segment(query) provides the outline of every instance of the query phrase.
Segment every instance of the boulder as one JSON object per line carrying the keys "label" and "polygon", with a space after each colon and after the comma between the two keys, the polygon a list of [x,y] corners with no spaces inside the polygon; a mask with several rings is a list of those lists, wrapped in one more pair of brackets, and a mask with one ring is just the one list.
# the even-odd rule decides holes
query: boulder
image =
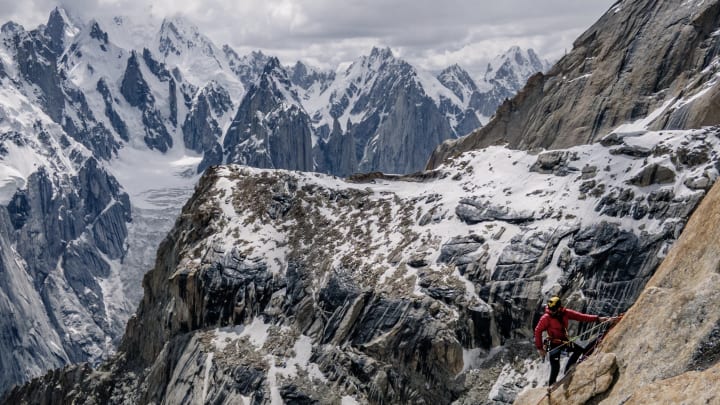
{"label": "boulder", "polygon": [[574,370],[557,382],[549,393],[547,388],[535,388],[522,392],[515,401],[513,405],[571,405],[584,404],[606,392],[610,387],[613,381],[615,373],[618,368],[616,356],[612,353],[601,353],[591,357],[576,366]]}
{"label": "boulder", "polygon": [[534,220],[534,212],[514,212],[508,207],[492,205],[489,201],[484,201],[477,198],[462,198],[455,210],[456,215],[464,222],[471,224],[482,222],[495,221],[495,220],[517,224],[525,223]]}
{"label": "boulder", "polygon": [[643,158],[647,157],[651,155],[651,149],[640,146],[634,145],[624,145],[617,148],[609,150],[610,154],[617,155],[624,155],[629,156],[635,158]]}
{"label": "boulder", "polygon": [[628,183],[639,187],[645,187],[656,184],[666,184],[674,182],[675,178],[675,172],[671,169],[661,165],[654,163],[645,167],[636,175],[628,181]]}

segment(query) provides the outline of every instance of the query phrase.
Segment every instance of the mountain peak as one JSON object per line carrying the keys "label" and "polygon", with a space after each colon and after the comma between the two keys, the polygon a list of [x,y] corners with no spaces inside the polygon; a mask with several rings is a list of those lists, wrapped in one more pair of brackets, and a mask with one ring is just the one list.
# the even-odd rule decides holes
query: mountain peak
{"label": "mountain peak", "polygon": [[13,34],[24,31],[24,27],[21,25],[17,23],[12,21],[8,21],[8,22],[4,24],[0,27],[0,31],[4,34]]}
{"label": "mountain peak", "polygon": [[388,47],[381,48],[377,47],[373,47],[371,51],[370,58],[373,59],[379,59],[384,60],[394,58],[394,56],[392,50]]}
{"label": "mountain peak", "polygon": [[178,56],[191,50],[195,49],[205,56],[215,58],[215,47],[211,40],[202,34],[198,27],[184,17],[175,15],[177,16],[163,18],[158,35],[158,50],[166,57],[173,53]]}
{"label": "mountain peak", "polygon": [[[274,87],[279,90],[283,90],[286,99],[300,103],[297,99],[297,95],[293,94],[291,81],[290,81],[288,72],[286,70],[282,65],[277,57],[269,57],[264,67],[259,80],[260,81],[259,86],[262,87]],[[285,90],[291,94],[290,96],[285,95]]]}
{"label": "mountain peak", "polygon": [[162,21],[160,31],[165,32],[169,31],[179,36],[193,36],[200,35],[198,27],[191,22],[187,19],[178,15],[170,17],[165,17]]}
{"label": "mountain peak", "polygon": [[273,56],[268,59],[263,70],[263,74],[267,74],[272,72],[281,67],[281,66],[280,62],[278,58]]}
{"label": "mountain peak", "polygon": [[297,61],[293,66],[287,69],[292,83],[297,85],[306,90],[307,90],[315,83],[320,82],[322,90],[328,87],[329,82],[333,80],[335,76],[334,72],[330,71],[324,71],[314,66],[309,65],[301,61]]}
{"label": "mountain peak", "polygon": [[66,10],[60,7],[55,7],[50,14],[45,29],[45,34],[50,40],[50,46],[53,51],[59,54],[63,51],[66,44],[70,42],[69,39],[73,37],[79,30],[72,21]]}
{"label": "mountain peak", "polygon": [[61,25],[64,24],[70,25],[70,19],[67,12],[64,8],[57,6],[50,13],[48,19],[47,26],[59,24]]}
{"label": "mountain peak", "polygon": [[467,75],[467,71],[458,64],[456,63],[454,64],[449,66],[442,71],[441,72],[438,76],[442,76],[450,74],[458,76],[462,76]]}
{"label": "mountain peak", "polygon": [[495,57],[492,61],[488,63],[484,77],[485,81],[502,80],[507,80],[512,76],[517,76],[513,79],[519,81],[517,91],[524,83],[524,78],[538,72],[544,71],[548,66],[547,61],[542,61],[532,49],[523,49],[518,46],[512,46],[504,53]]}
{"label": "mountain peak", "polygon": [[515,54],[522,53],[523,51],[519,46],[515,45],[513,45],[505,52],[506,56],[508,54]]}

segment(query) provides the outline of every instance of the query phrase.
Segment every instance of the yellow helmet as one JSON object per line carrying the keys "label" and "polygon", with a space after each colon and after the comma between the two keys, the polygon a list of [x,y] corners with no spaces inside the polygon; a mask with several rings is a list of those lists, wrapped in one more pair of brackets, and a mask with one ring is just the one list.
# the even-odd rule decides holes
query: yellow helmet
{"label": "yellow helmet", "polygon": [[547,307],[552,311],[559,309],[561,306],[561,299],[557,296],[553,296],[548,300]]}

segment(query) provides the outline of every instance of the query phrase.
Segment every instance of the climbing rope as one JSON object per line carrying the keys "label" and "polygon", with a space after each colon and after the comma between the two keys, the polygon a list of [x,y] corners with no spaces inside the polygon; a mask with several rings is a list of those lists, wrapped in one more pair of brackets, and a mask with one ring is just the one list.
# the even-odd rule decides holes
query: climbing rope
{"label": "climbing rope", "polygon": [[[590,334],[594,331],[604,327],[613,322],[615,322],[620,319],[623,315],[619,315],[615,317],[611,317],[578,335],[574,337],[570,338],[566,341],[562,341],[562,344],[558,346],[547,352],[549,356],[550,355],[555,354],[558,350],[562,350],[564,346],[568,345],[576,341],[581,340],[586,340],[590,339]],[[607,331],[607,329],[597,333],[596,336],[599,336]]]}
{"label": "climbing rope", "polygon": [[[624,314],[619,314],[619,315],[612,317],[585,331],[579,335],[569,339],[561,344],[561,345],[547,352],[548,357],[549,356],[557,351],[563,349],[561,348],[576,341],[581,337],[588,335],[595,330],[603,327],[607,328],[603,331],[596,334],[600,336],[607,332],[620,320],[621,320]],[[572,370],[568,370],[569,372],[564,374],[561,379],[551,386],[547,386],[547,394],[536,404],[539,405],[546,399],[548,405],[552,405],[552,399],[551,394],[560,387],[563,382],[568,376],[572,374]],[[593,350],[597,347],[601,339],[599,339],[593,343]],[[580,363],[583,360],[581,359],[573,367]],[[588,382],[584,385],[590,384]],[[584,338],[579,340],[585,340]]]}

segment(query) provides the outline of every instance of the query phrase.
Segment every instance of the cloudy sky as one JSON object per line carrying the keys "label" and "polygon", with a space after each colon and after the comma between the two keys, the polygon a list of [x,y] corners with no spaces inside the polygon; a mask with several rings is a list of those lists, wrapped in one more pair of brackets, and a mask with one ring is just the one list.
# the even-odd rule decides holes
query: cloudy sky
{"label": "cloudy sky", "polygon": [[101,15],[153,16],[157,18],[179,15],[187,17],[218,45],[229,44],[241,54],[258,49],[280,58],[283,63],[303,60],[317,66],[330,68],[368,53],[373,46],[389,46],[395,54],[425,69],[439,70],[456,62],[478,76],[488,60],[513,45],[534,48],[541,57],[554,60],[571,49],[573,40],[603,14],[616,0],[306,0],[153,0],[67,0],[60,2],[49,0],[0,1],[0,21],[14,20],[29,29],[45,22],[50,11],[59,4],[86,20]]}

